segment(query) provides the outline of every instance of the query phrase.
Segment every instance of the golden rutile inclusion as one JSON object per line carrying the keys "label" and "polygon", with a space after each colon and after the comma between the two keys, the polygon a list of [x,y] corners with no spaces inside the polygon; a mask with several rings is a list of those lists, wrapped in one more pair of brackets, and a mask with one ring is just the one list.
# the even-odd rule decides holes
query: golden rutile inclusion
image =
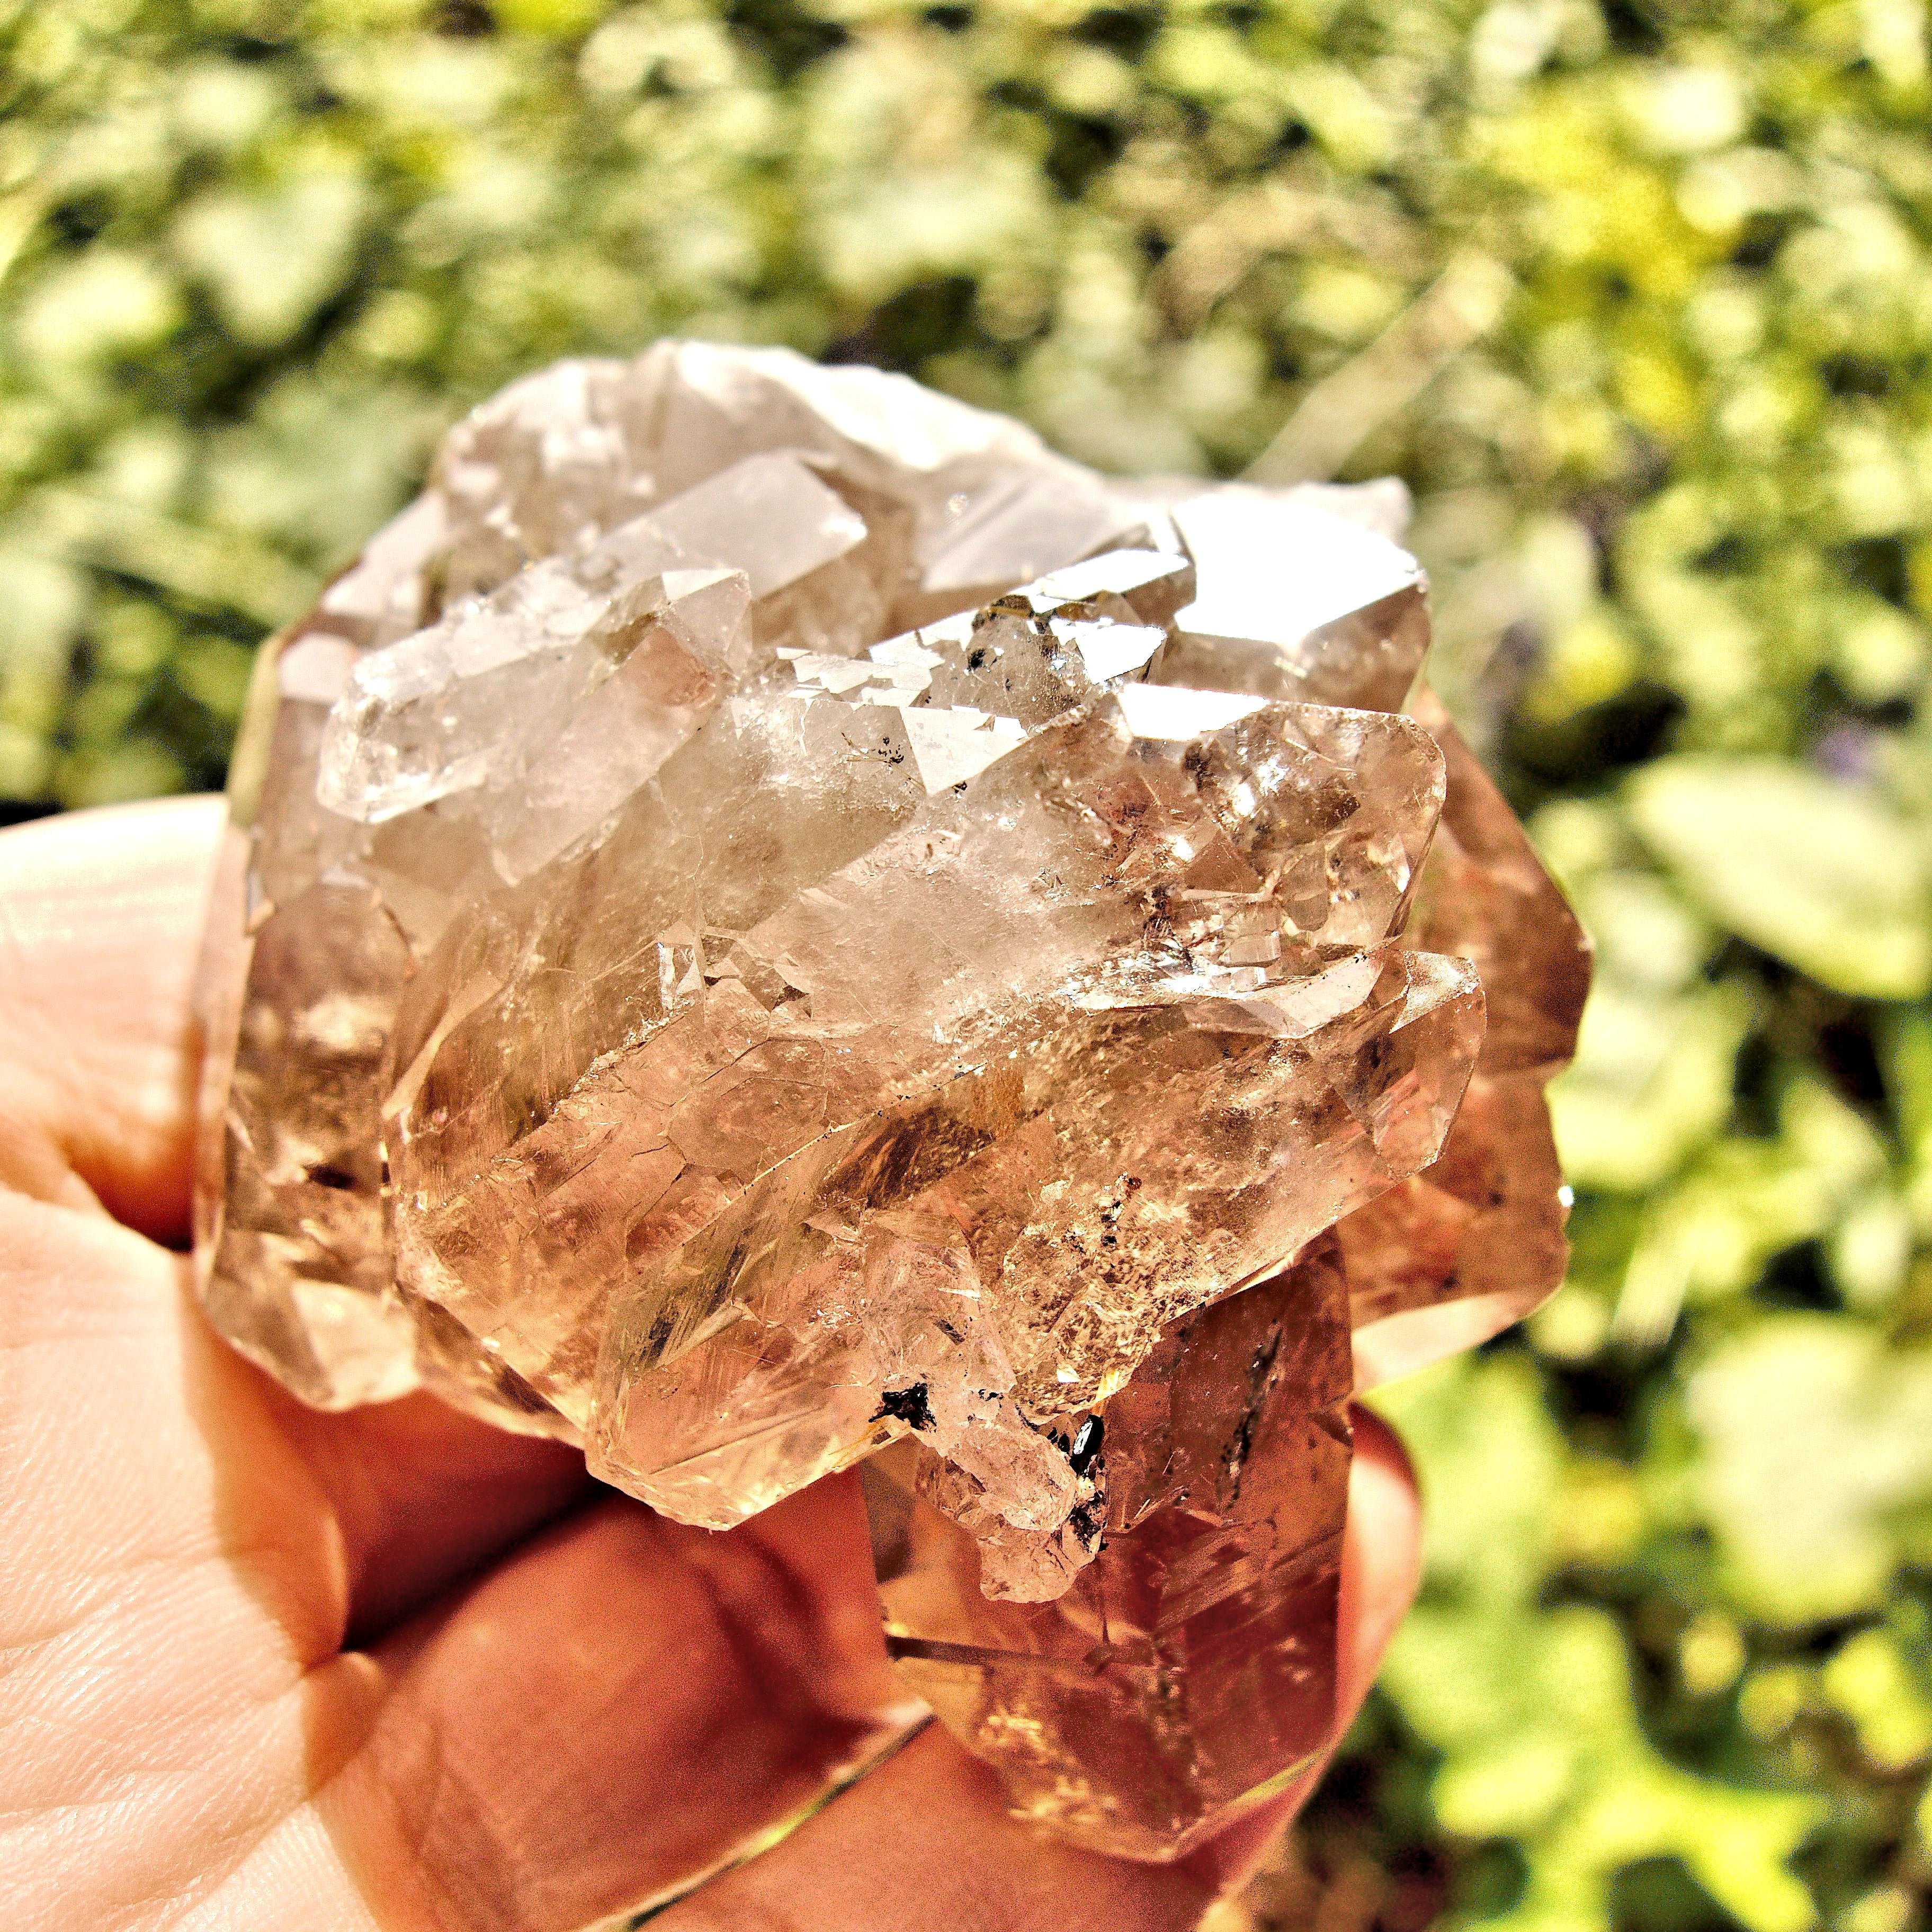
{"label": "golden rutile inclusion", "polygon": [[581,1442],[597,1474],[681,1520],[724,1528],[825,1473],[864,1461],[889,1640],[904,1675],[1030,1814],[1100,1846],[1168,1857],[1305,1762],[1329,1726],[1350,1390],[1493,1332],[1546,1294],[1563,1268],[1562,1210],[1540,1084],[1568,1055],[1588,970],[1582,937],[1507,808],[1417,678],[1428,636],[1422,573],[1396,545],[1400,486],[1277,490],[1106,479],[1051,454],[1022,428],[868,369],[817,368],[787,353],[667,342],[632,363],[567,363],[512,387],[451,433],[428,489],[264,656],[232,783],[232,826],[209,932],[199,1258],[208,1313],[232,1342],[312,1404],[341,1408],[424,1388],[502,1425]]}

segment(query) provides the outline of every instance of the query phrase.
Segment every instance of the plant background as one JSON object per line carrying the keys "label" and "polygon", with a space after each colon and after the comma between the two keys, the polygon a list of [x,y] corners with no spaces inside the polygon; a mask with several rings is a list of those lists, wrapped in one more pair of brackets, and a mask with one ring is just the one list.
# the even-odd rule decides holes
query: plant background
{"label": "plant background", "polygon": [[0,799],[6,816],[218,783],[254,640],[291,614],[410,490],[441,427],[508,377],[566,352],[629,350],[664,331],[759,340],[890,365],[1030,419],[1065,449],[1106,466],[1408,478],[1438,613],[1438,681],[1512,791],[1599,942],[1601,977],[1558,1121],[1577,1199],[1573,1281],[1526,1330],[1390,1394],[1431,1493],[1432,1552],[1425,1596],[1324,1794],[1222,1929],[1422,1926],[1908,1932],[1932,1882],[1932,85],[1921,0],[0,0]]}

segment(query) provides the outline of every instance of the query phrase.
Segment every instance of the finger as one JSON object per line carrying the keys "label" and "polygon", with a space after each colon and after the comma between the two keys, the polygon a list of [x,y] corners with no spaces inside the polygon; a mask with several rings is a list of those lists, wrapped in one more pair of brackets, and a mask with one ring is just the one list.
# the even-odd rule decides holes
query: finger
{"label": "finger", "polygon": [[220,800],[198,798],[74,814],[28,824],[0,833],[0,1067],[5,1070],[8,1104],[0,1124],[0,1186],[69,1206],[100,1205],[126,1223],[178,1246],[186,1238],[194,1109],[190,993],[223,809]]}
{"label": "finger", "polygon": [[146,1576],[232,1570],[273,1613],[283,1648],[304,1668],[333,1652],[353,1626],[392,1621],[582,1495],[589,1486],[574,1453],[471,1423],[425,1398],[346,1416],[320,1416],[301,1408],[212,1334],[187,1293],[185,1262],[98,1214],[76,1215],[45,1203],[0,1196],[0,1642],[50,1612],[29,1607],[9,1622],[10,1605],[80,1604],[92,1610],[132,1604],[119,1584],[132,1565]]}
{"label": "finger", "polygon": [[[386,1627],[566,1507],[588,1489],[580,1456],[472,1423],[425,1398],[341,1417],[306,1412],[214,1336],[191,1304],[183,1260],[98,1214],[78,1215],[44,1202],[0,1196],[0,1656],[44,1630],[137,1630],[152,1656],[180,1648],[167,1616],[232,1585],[256,1604],[270,1647],[300,1671],[332,1653],[349,1632]],[[151,1589],[165,1598],[166,1616],[148,1600]]]}
{"label": "finger", "polygon": [[554,1528],[455,1604],[400,1634],[374,1654],[388,1687],[374,1731],[328,1792],[324,1810],[380,1917],[496,1932],[568,1932],[688,1880],[808,1802],[904,1716],[884,1649],[861,1505],[851,1484],[822,1483],[724,1536],[670,1523],[629,1500],[611,1498]]}
{"label": "finger", "polygon": [[274,1800],[269,1712],[299,1682],[305,1658],[326,1646],[334,1553],[325,1520],[305,1508],[300,1475],[268,1439],[266,1478],[292,1480],[285,1510],[264,1522],[265,1538],[248,1545],[224,1535],[224,1457],[203,1437],[182,1394],[206,1337],[182,1319],[182,1260],[109,1220],[11,1196],[0,1201],[0,1814],[8,1822],[5,1862],[32,1924],[118,1922],[132,1892],[152,1900],[194,1882],[211,1816],[251,1822]]}
{"label": "finger", "polygon": [[[564,1444],[514,1435],[461,1414],[427,1394],[338,1414],[309,1411],[253,1367],[235,1358],[228,1369],[252,1383],[251,1395],[272,1412],[332,1516],[340,1540],[345,1586],[344,1642],[358,1647],[374,1642],[421,1610],[482,1564],[597,1491],[578,1451]],[[280,1506],[273,1490],[256,1491],[256,1508],[268,1512]]]}
{"label": "finger", "polygon": [[[995,1779],[934,1727],[771,1850],[707,1885],[654,1922],[654,1932],[813,1932],[835,1925],[842,1932],[1065,1932],[1068,1927],[1107,1927],[1109,1932],[1179,1932],[1193,1927],[1212,1900],[1240,1876],[1313,1781],[1202,1852],[1172,1866],[1138,1865],[1075,1849],[1008,1816]],[[1361,1424],[1343,1550],[1340,1730],[1351,1720],[1415,1586],[1420,1524],[1412,1479],[1394,1436],[1371,1418]]]}
{"label": "finger", "polygon": [[[105,1218],[14,1198],[0,1203],[1,1543],[0,1839],[26,1894],[74,1908],[60,1922],[118,1923],[135,1899],[187,1898],[215,1874],[240,1924],[362,1924],[343,1899],[369,1900],[371,1924],[566,1931],[708,1864],[809,1798],[876,1729],[875,1710],[898,1696],[884,1652],[862,1514],[847,1484],[813,1490],[728,1538],[662,1522],[638,1504],[610,1500],[574,1516],[370,1654],[338,1654],[355,1564],[355,1512],[337,1508],[256,1372],[215,1341],[184,1300],[182,1260]],[[533,1484],[486,1482],[500,1527],[508,1495],[544,1504]],[[291,1858],[315,1916],[284,1910]],[[481,1430],[506,1454],[543,1446]],[[231,1851],[248,1861],[230,1880],[217,1870]],[[210,1820],[233,1829],[210,1852]]]}
{"label": "finger", "polygon": [[[188,1916],[199,1887],[230,1882],[225,1861],[246,1856],[256,1888],[225,1922],[253,1926],[358,1924],[321,1900],[328,1858],[308,1860],[299,1901],[313,1912],[277,1916],[278,1860],[328,1849],[326,1835],[300,1826],[329,1739],[366,1729],[358,1660],[337,1656],[356,1568],[353,1512],[334,1510],[252,1368],[216,1342],[188,1301],[184,1261],[110,1220],[13,1196],[0,1201],[0,1861],[32,1925],[133,1924],[161,1899]],[[490,1526],[503,1539],[520,1533],[517,1519],[550,1506],[533,1484],[511,1479],[493,1485]],[[456,1533],[423,1514],[446,1561],[460,1561]],[[480,1509],[464,1532],[479,1540]]]}

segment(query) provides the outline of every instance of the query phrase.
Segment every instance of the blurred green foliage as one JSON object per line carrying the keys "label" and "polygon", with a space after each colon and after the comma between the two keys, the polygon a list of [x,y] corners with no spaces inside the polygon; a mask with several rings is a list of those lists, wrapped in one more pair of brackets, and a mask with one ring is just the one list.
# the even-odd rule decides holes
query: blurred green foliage
{"label": "blurred green foliage", "polygon": [[1932,1875],[1932,100],[1923,0],[0,0],[0,798],[11,815],[218,782],[254,640],[302,604],[410,488],[441,426],[512,375],[566,352],[629,350],[668,330],[880,362],[1030,419],[1069,452],[1112,467],[1407,477],[1437,596],[1439,683],[1512,788],[1600,944],[1600,985],[1558,1113],[1577,1203],[1574,1282],[1522,1334],[1390,1393],[1430,1490],[1434,1551],[1424,1601],[1300,1840],[1315,1924],[1577,1928],[1910,1932]]}

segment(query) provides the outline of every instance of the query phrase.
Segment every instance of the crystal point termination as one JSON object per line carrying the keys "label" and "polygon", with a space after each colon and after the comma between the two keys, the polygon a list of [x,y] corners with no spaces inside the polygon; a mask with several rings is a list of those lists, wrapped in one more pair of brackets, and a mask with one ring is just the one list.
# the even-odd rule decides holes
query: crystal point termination
{"label": "crystal point termination", "polygon": [[233,826],[202,977],[208,1039],[197,1244],[205,1305],[230,1340],[311,1403],[341,1407],[424,1387],[502,1424],[583,1442],[598,1473],[681,1520],[723,1528],[826,1472],[866,1460],[890,1636],[904,1672],[1034,1814],[1100,1845],[1165,1856],[1306,1756],[1327,1720],[1352,1323],[1358,1381],[1475,1340],[1534,1305],[1562,1271],[1562,1217],[1540,1084],[1568,1054],[1587,968],[1580,934],[1509,814],[1425,692],[1405,715],[1428,638],[1422,576],[1388,536],[1392,491],[1118,484],[1052,456],[1022,428],[870,370],[818,368],[786,353],[663,343],[633,363],[568,363],[512,387],[451,433],[428,490],[263,657],[232,778]]}

